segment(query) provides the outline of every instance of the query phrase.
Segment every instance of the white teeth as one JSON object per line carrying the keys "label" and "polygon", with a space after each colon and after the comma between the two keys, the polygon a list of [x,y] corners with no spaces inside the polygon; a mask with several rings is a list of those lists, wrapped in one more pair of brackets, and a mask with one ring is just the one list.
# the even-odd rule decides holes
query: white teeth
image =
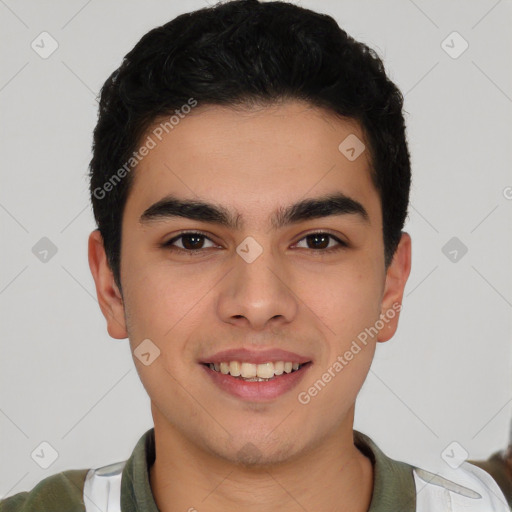
{"label": "white teeth", "polygon": [[247,380],[252,381],[268,380],[285,373],[290,373],[299,370],[301,366],[299,363],[279,361],[275,362],[269,362],[258,364],[254,364],[246,362],[232,361],[231,362],[211,363],[209,365],[210,369],[225,374],[229,374],[234,377],[240,377]]}
{"label": "white teeth", "polygon": [[248,363],[242,362],[241,365],[240,369],[240,373],[243,378],[251,378],[256,377],[257,373],[257,368],[255,364]]}
{"label": "white teeth", "polygon": [[268,363],[258,364],[257,367],[257,376],[260,378],[270,378],[274,376],[274,364],[270,362]]}
{"label": "white teeth", "polygon": [[274,363],[274,371],[275,375],[282,375],[284,371],[284,363],[283,361],[279,361],[279,362]]}
{"label": "white teeth", "polygon": [[229,363],[229,373],[233,376],[240,376],[241,374],[240,366],[241,366],[239,362],[235,361],[233,361]]}

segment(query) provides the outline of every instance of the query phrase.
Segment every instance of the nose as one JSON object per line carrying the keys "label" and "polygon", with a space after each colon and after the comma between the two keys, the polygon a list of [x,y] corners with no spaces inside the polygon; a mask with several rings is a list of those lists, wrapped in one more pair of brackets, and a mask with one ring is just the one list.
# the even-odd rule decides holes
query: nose
{"label": "nose", "polygon": [[217,308],[219,317],[225,322],[241,326],[249,327],[254,330],[263,330],[270,324],[276,325],[290,323],[298,312],[298,299],[293,290],[294,284],[290,273],[270,249],[264,249],[256,259],[246,258],[242,251],[234,256],[234,267],[222,282],[218,297]]}

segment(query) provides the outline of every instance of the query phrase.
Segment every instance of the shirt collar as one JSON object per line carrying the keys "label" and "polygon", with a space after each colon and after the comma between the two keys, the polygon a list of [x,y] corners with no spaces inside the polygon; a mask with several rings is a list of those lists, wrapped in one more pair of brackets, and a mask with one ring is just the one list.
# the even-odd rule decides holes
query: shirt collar
{"label": "shirt collar", "polygon": [[373,465],[374,473],[374,481],[372,498],[368,512],[379,512],[412,511],[416,510],[416,490],[412,466],[406,463],[394,460],[385,455],[372,440],[366,435],[354,430],[354,442],[357,448],[366,456],[370,459]]}
{"label": "shirt collar", "polygon": [[[371,460],[373,466],[374,482],[371,503],[368,512],[389,512],[415,510],[416,506],[416,498],[414,478],[411,465],[387,457],[368,436],[354,430],[354,443],[361,452]],[[154,427],[144,433],[137,443],[123,470],[121,485],[121,505],[123,512],[159,512],[151,490],[149,478],[149,470],[155,459]]]}

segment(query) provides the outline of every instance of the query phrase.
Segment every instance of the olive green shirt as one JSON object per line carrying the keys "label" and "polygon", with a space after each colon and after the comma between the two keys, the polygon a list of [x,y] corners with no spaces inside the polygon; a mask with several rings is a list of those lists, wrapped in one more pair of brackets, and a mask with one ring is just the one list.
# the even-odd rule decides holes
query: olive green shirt
{"label": "olive green shirt", "polygon": [[[393,460],[385,455],[368,436],[354,430],[354,441],[359,450],[372,461],[374,472],[374,486],[369,512],[403,512],[414,511],[416,507],[416,493],[412,466],[406,463]],[[49,476],[37,484],[32,490],[21,492],[3,499],[0,503],[0,512],[85,512],[83,497],[83,487],[88,468],[79,470],[68,470]],[[149,470],[155,459],[154,428],[151,428],[142,435],[123,469],[121,484],[121,512],[158,512],[149,481]]]}

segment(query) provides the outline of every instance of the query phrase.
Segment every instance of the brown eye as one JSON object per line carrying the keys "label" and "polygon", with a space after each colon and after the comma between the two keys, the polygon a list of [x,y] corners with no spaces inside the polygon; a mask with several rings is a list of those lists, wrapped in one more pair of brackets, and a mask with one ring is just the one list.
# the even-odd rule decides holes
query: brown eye
{"label": "brown eye", "polygon": [[[212,245],[210,247],[216,246],[206,235],[198,232],[186,232],[179,235],[171,239],[163,244],[163,246],[172,250],[180,250],[188,252],[199,251],[205,248],[205,241],[209,241]],[[181,241],[181,243],[175,243]]]}
{"label": "brown eye", "polygon": [[306,240],[312,244],[312,249],[324,249],[328,247],[329,245],[329,239],[332,238],[328,235],[322,234],[315,234],[311,235],[307,235]]}
{"label": "brown eye", "polygon": [[[328,233],[322,232],[318,232],[316,233],[312,233],[307,235],[297,243],[299,244],[304,240],[306,244],[306,248],[314,251],[327,252],[335,251],[347,246],[347,244],[342,241],[338,238]],[[335,243],[331,243],[332,240]]]}
{"label": "brown eye", "polygon": [[190,250],[194,250],[202,248],[204,241],[205,236],[194,234],[188,234],[180,237],[182,241],[183,248]]}

